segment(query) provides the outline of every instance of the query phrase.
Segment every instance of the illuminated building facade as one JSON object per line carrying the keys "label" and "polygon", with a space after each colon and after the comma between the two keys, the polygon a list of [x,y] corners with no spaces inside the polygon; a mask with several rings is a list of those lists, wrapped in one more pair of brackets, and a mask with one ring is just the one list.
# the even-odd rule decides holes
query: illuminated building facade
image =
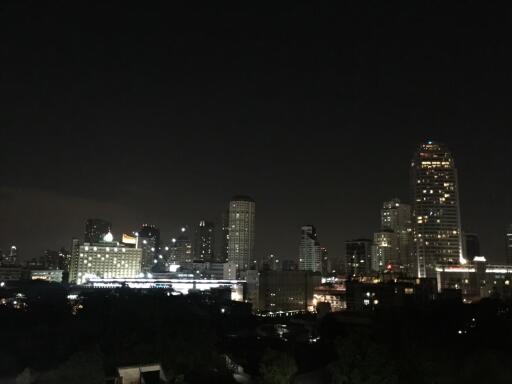
{"label": "illuminated building facade", "polygon": [[254,268],[256,263],[255,254],[255,202],[251,197],[245,196],[234,196],[229,203],[229,217],[228,261],[237,266],[239,273]]}
{"label": "illuminated building facade", "polygon": [[194,259],[197,260],[210,261],[214,261],[215,237],[215,228],[214,223],[209,221],[201,220],[196,230],[195,238],[194,251]]}
{"label": "illuminated building facade", "polygon": [[110,222],[102,219],[95,218],[91,218],[86,221],[85,227],[84,242],[91,243],[96,243],[100,242],[107,233],[111,232],[112,227]]}
{"label": "illuminated building facade", "polygon": [[372,241],[368,239],[358,239],[354,240],[345,241],[346,253],[346,267],[347,275],[351,277],[360,276],[366,276],[372,274],[372,253],[371,251]]}
{"label": "illuminated building facade", "polygon": [[63,280],[63,270],[51,269],[49,270],[31,270],[30,273],[30,279],[33,280],[40,280],[50,282],[61,283]]}
{"label": "illuminated building facade", "polygon": [[444,265],[436,267],[436,275],[439,292],[447,289],[460,290],[463,298],[464,302],[469,303],[491,296],[496,295],[505,298],[512,298],[512,265],[498,265],[488,264],[484,256],[476,256],[472,262],[456,265]]}
{"label": "illuminated building facade", "polygon": [[315,227],[311,225],[307,225],[301,227],[301,236],[299,250],[299,269],[308,271],[317,272],[321,272],[322,268],[322,253],[319,241],[318,241]]}
{"label": "illuminated building facade", "polygon": [[460,219],[458,189],[457,173],[452,155],[444,145],[436,142],[428,141],[420,146],[411,163],[411,177],[413,201],[413,223],[414,251],[417,262],[417,277],[436,277],[435,264],[456,264],[465,262],[462,252],[462,239]]}
{"label": "illuminated building facade", "polygon": [[381,230],[391,230],[396,234],[398,246],[398,254],[396,257],[396,263],[398,267],[409,274],[416,275],[416,263],[412,256],[412,246],[413,242],[412,233],[412,217],[411,206],[403,203],[398,199],[393,199],[390,201],[384,202],[383,207],[381,210]]}
{"label": "illuminated building facade", "polygon": [[101,278],[136,278],[141,272],[141,267],[142,249],[138,248],[128,247],[118,242],[113,241],[112,235],[107,234],[102,242],[96,243],[84,243],[82,244],[78,241],[73,241],[70,270],[70,282],[80,284],[86,282],[88,278],[94,277]]}
{"label": "illuminated building facade", "polygon": [[380,272],[387,270],[395,270],[400,268],[400,259],[399,236],[393,230],[384,230],[374,234],[374,238],[372,246],[372,267],[373,271]]}

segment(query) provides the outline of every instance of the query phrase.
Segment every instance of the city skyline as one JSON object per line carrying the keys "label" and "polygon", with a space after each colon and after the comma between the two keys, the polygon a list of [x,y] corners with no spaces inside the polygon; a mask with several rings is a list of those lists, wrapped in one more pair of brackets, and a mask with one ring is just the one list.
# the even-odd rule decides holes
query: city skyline
{"label": "city skyline", "polygon": [[[343,236],[343,234],[338,238],[344,241],[354,238],[372,238],[374,233],[378,232],[381,219],[378,208],[374,213],[374,217],[366,225],[367,230],[359,233],[352,236],[348,235]],[[481,253],[491,260],[501,261],[505,261],[507,249],[503,244],[507,227],[506,225],[501,238],[502,244],[493,247],[488,244],[483,247],[485,249],[494,249],[498,250],[498,255],[493,255],[485,254],[485,251]],[[66,247],[70,247],[71,241],[69,237],[68,245],[67,243],[60,244],[56,242],[52,242],[52,238],[48,244],[52,244],[54,245],[43,248],[38,248],[39,254],[33,254],[29,257],[28,257],[22,253],[23,247],[19,245],[24,243],[22,242],[11,242],[14,244],[21,250],[21,260],[25,261],[33,257],[39,257],[47,249],[57,249],[63,246]],[[275,250],[266,246],[265,239],[259,238],[256,254],[259,260],[262,260],[271,253],[279,253]],[[130,232],[131,228],[118,224],[104,214],[100,215],[98,209],[97,211],[99,217],[105,218],[111,222],[114,222],[113,232],[117,238],[121,238],[122,233]],[[340,257],[343,261],[345,255],[344,244],[337,244],[336,242],[327,244],[329,247],[336,250],[335,254],[331,255],[331,261],[339,261]],[[164,241],[169,242],[171,239],[183,225],[190,225],[187,223],[179,222],[176,227],[168,231],[162,232],[162,242]],[[298,252],[285,254],[280,254],[277,256],[284,260],[289,259],[298,260],[299,257]],[[213,217],[212,221],[218,223],[217,228],[221,228],[221,217],[222,213],[218,213],[217,217]],[[0,249],[9,249],[12,244],[5,243],[5,247]],[[401,191],[395,195],[407,196],[407,193],[402,193],[405,191]],[[462,229],[465,230],[464,223],[464,217],[462,214]],[[300,229],[304,224],[298,224],[294,229]],[[411,200],[406,198],[402,201],[407,204]],[[293,245],[286,244],[285,248],[291,249]],[[264,252],[259,249],[269,249],[268,254]],[[136,224],[132,229],[140,227],[140,224]],[[71,237],[82,238],[78,234]],[[374,223],[377,222],[374,228],[370,222]],[[325,228],[327,233],[330,232],[328,228]],[[82,220],[85,222],[91,219],[84,219]],[[161,228],[159,224],[155,223],[157,227]],[[267,218],[266,222],[272,221]],[[478,228],[476,228],[476,232],[478,235]],[[429,140],[423,143],[432,142]],[[33,245],[32,250],[36,249]],[[346,232],[350,234],[355,232]],[[500,245],[502,249],[500,254]],[[388,199],[395,198],[396,197],[391,197]],[[83,229],[83,221],[81,224]],[[464,212],[464,207],[461,208]],[[365,223],[360,223],[364,226]],[[216,234],[218,237],[220,234]],[[499,235],[495,237],[499,238]]]}

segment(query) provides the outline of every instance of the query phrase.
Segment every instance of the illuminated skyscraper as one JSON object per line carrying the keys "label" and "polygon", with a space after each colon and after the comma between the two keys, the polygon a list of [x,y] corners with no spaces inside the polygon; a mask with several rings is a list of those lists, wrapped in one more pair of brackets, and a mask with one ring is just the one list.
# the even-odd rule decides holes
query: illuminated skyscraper
{"label": "illuminated skyscraper", "polygon": [[214,261],[215,234],[214,229],[214,223],[212,222],[201,220],[197,228],[196,227],[194,250],[194,259],[197,260],[210,261]]}
{"label": "illuminated skyscraper", "polygon": [[111,223],[105,220],[95,218],[97,219],[88,219],[86,222],[85,229],[84,242],[91,243],[97,243],[101,241],[105,235],[111,231]]}
{"label": "illuminated skyscraper", "polygon": [[317,236],[315,227],[311,225],[306,225],[301,228],[301,236],[299,250],[299,269],[304,270],[316,272],[321,272],[322,268],[322,254],[319,241],[317,240]]}
{"label": "illuminated skyscraper", "polygon": [[459,206],[457,173],[452,155],[444,145],[436,142],[429,141],[421,144],[411,163],[411,176],[413,204],[413,224],[414,250],[418,268],[417,276],[422,277],[436,277],[435,264],[452,264],[465,263],[462,252],[462,241]]}
{"label": "illuminated skyscraper", "polygon": [[245,196],[234,196],[229,203],[229,213],[228,217],[229,221],[228,257],[228,261],[236,265],[239,273],[245,271],[254,267],[256,263],[255,254],[255,202],[251,197]]}

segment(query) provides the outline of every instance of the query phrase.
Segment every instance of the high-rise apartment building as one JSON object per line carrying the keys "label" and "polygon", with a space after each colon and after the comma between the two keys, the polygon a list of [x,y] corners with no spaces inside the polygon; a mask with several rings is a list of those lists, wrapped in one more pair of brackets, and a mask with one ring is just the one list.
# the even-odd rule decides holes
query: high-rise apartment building
{"label": "high-rise apartment building", "polygon": [[228,218],[229,222],[228,257],[228,261],[236,265],[239,272],[243,272],[256,266],[255,249],[255,202],[251,197],[245,196],[234,196],[229,203]]}
{"label": "high-rise apartment building", "polygon": [[444,145],[436,142],[429,141],[421,144],[411,163],[411,176],[413,207],[413,223],[414,251],[418,267],[417,276],[422,277],[436,277],[435,268],[436,264],[454,264],[465,263],[462,251],[462,240],[459,205],[457,172],[452,154]]}
{"label": "high-rise apartment building", "polygon": [[91,218],[86,221],[85,227],[84,242],[92,243],[96,243],[101,241],[107,233],[111,232],[112,227],[110,222],[102,219],[95,218]]}
{"label": "high-rise apartment building", "polygon": [[366,276],[372,274],[372,255],[371,251],[372,241],[368,239],[357,239],[355,240],[350,240],[345,242],[346,250],[346,272],[349,277],[362,276]]}
{"label": "high-rise apartment building", "polygon": [[196,230],[195,236],[194,251],[194,260],[200,260],[212,262],[214,260],[215,238],[214,223],[209,221],[201,220]]}
{"label": "high-rise apartment building", "polygon": [[321,272],[322,268],[322,254],[320,244],[317,238],[316,228],[311,225],[307,225],[301,227],[301,236],[299,250],[299,269],[302,270],[317,272]]}
{"label": "high-rise apartment building", "polygon": [[412,231],[411,208],[408,204],[401,203],[399,199],[393,199],[384,203],[381,212],[381,231],[374,234],[374,247],[372,252],[377,252],[376,258],[372,263],[374,270],[381,271],[385,269],[399,270],[415,276],[417,270],[416,265],[412,256]]}

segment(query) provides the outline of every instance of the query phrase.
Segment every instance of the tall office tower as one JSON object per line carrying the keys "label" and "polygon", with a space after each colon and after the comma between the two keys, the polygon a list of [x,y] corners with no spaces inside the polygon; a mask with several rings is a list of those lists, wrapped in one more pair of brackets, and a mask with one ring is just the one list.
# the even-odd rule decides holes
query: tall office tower
{"label": "tall office tower", "polygon": [[239,277],[241,272],[251,269],[256,266],[255,253],[255,202],[251,197],[245,196],[234,196],[229,203],[229,228],[228,251],[228,261],[236,265]]}
{"label": "tall office tower", "polygon": [[373,245],[371,249],[372,253],[372,270],[376,272],[382,272],[386,270],[400,270],[400,256],[399,235],[390,229],[385,229],[380,232],[374,233]]}
{"label": "tall office tower", "polygon": [[349,277],[362,276],[370,275],[372,273],[371,268],[371,259],[372,261],[371,249],[372,241],[368,239],[357,239],[355,240],[350,240],[345,242],[346,250],[346,272]]}
{"label": "tall office tower", "polygon": [[142,253],[141,266],[142,272],[150,272],[151,270],[158,261],[158,257],[160,249],[160,231],[156,226],[152,225],[144,224],[141,228],[137,235],[137,243],[136,248],[141,249]]}
{"label": "tall office tower", "polygon": [[392,199],[392,200],[384,203],[381,212],[381,230],[391,230],[397,235],[398,239],[399,253],[397,263],[409,273],[415,274],[417,269],[415,261],[412,256],[413,241],[412,232],[412,223],[411,206],[407,204],[401,203],[399,199]]}
{"label": "tall office tower", "polygon": [[478,235],[475,233],[463,233],[463,240],[464,238],[463,246],[464,250],[463,252],[464,258],[472,262],[476,256],[481,256],[480,249],[480,244]]}
{"label": "tall office tower", "polygon": [[88,278],[133,278],[138,276],[141,271],[141,264],[142,250],[131,247],[127,247],[122,244],[114,240],[109,231],[100,242],[94,243],[83,243],[82,245],[78,239],[73,239],[69,277],[69,281],[74,283],[81,284],[87,281]]}
{"label": "tall office tower", "polygon": [[181,265],[193,262],[192,243],[188,235],[188,227],[182,227],[180,236],[172,239],[171,247],[170,252],[171,262]]}
{"label": "tall office tower", "polygon": [[306,270],[316,272],[321,272],[322,260],[321,249],[320,244],[317,238],[316,228],[311,225],[307,225],[301,227],[301,236],[299,248],[299,270]]}
{"label": "tall office tower", "polygon": [[91,243],[99,243],[107,233],[111,232],[111,223],[105,220],[95,218],[86,220],[84,242]]}
{"label": "tall office tower", "polygon": [[212,262],[214,261],[215,233],[214,229],[215,227],[213,222],[201,220],[196,230],[195,237],[194,250],[193,248],[194,256],[194,260],[200,260]]}
{"label": "tall office tower", "polygon": [[506,261],[508,265],[512,265],[512,224],[510,225],[509,226],[506,235]]}
{"label": "tall office tower", "polygon": [[436,277],[435,264],[454,264],[465,263],[462,252],[462,240],[459,206],[457,173],[452,155],[444,145],[436,142],[429,141],[421,144],[411,163],[411,178],[413,201],[413,226],[414,250],[418,265],[417,276],[422,277]]}

